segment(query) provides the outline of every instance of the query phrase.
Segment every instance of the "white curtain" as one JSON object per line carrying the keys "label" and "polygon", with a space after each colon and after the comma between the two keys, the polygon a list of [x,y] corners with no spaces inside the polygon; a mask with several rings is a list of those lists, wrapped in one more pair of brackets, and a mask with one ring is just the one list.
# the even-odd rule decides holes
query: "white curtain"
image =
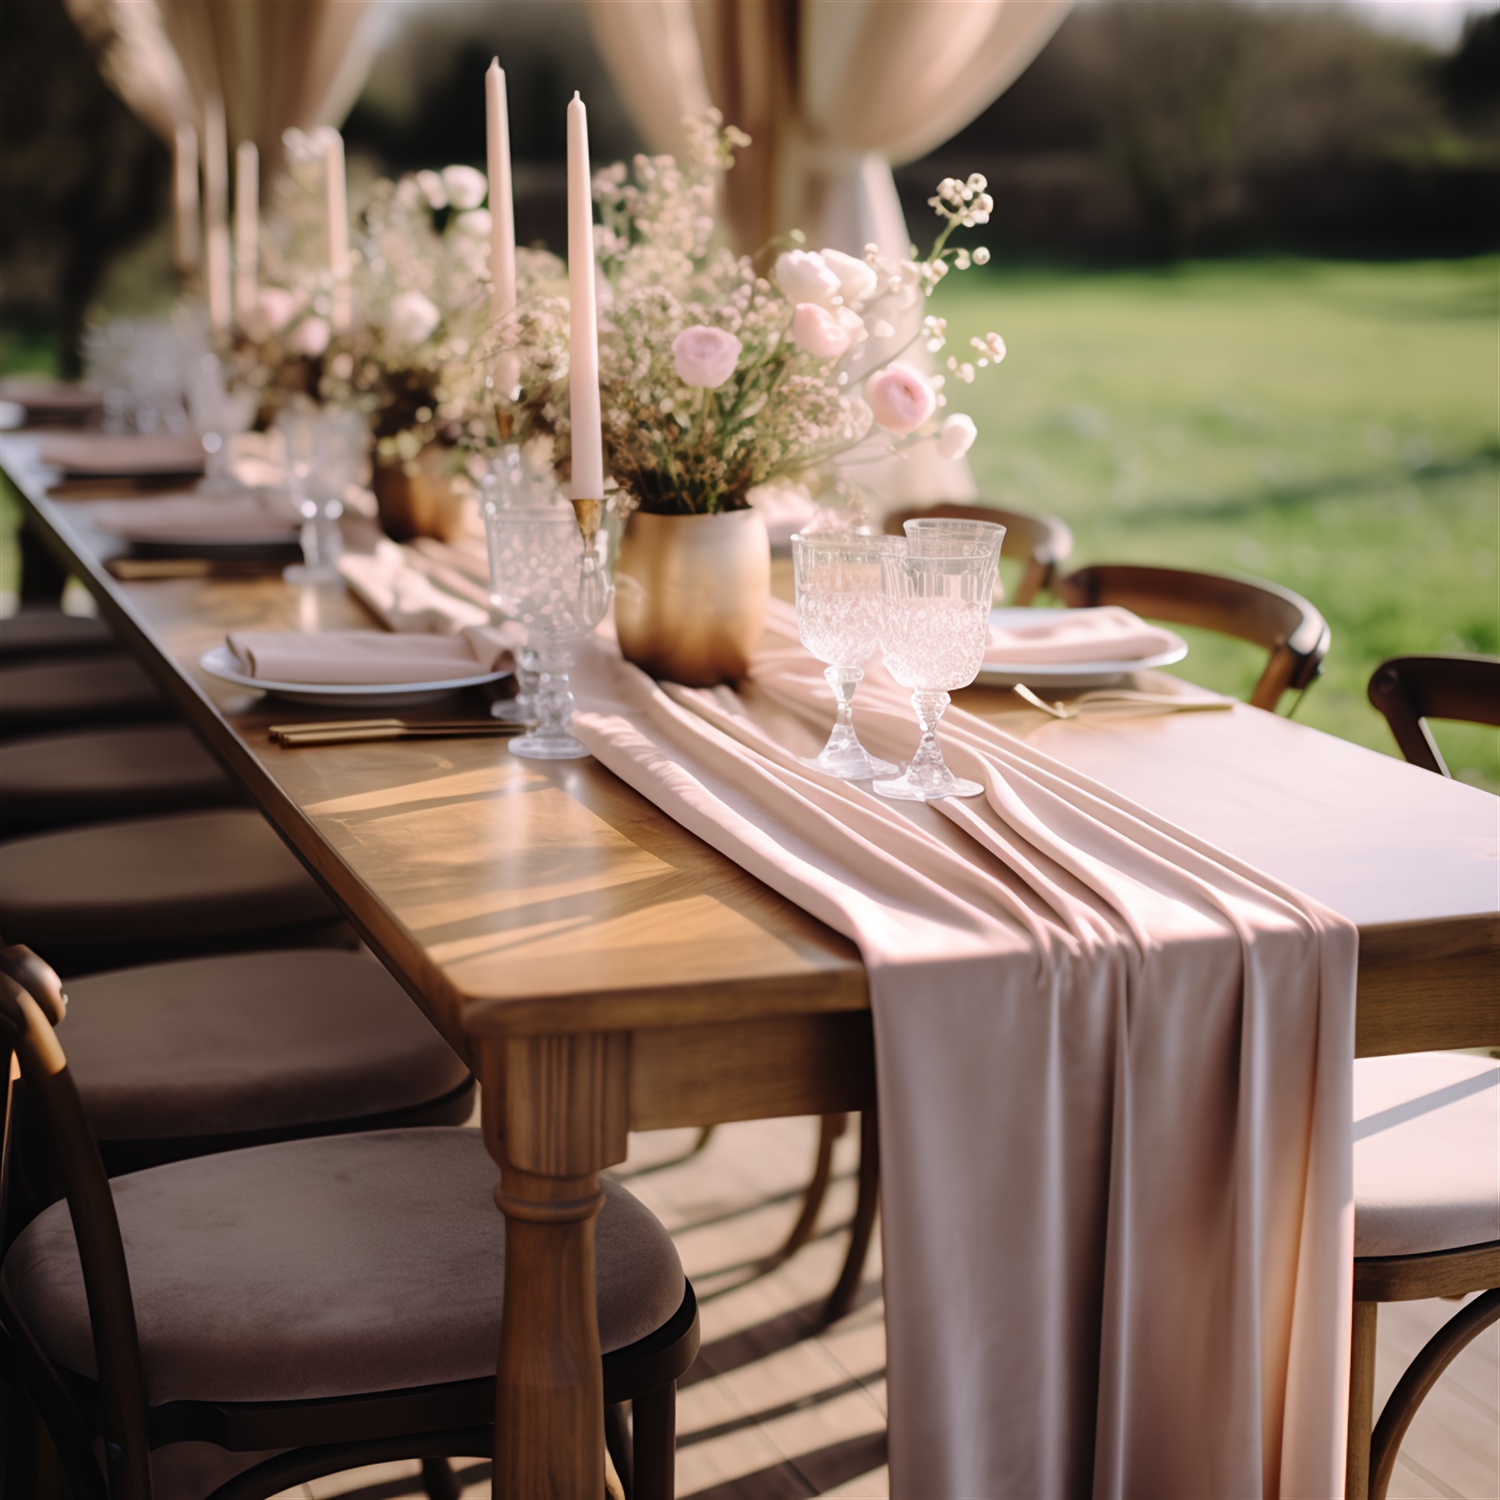
{"label": "white curtain", "polygon": [[773,235],[797,226],[813,241],[857,253],[872,240],[887,253],[904,255],[908,240],[889,168],[926,155],[976,117],[1018,77],[1061,23],[1073,0],[588,0],[597,38],[635,121],[655,150],[677,149],[681,119],[711,102],[755,140],[731,175],[730,216],[742,249],[753,250]]}
{"label": "white curtain", "polygon": [[66,0],[85,33],[105,39],[102,70],[107,81],[151,128],[170,141],[177,124],[200,124],[204,100],[215,94],[224,100],[230,142],[255,141],[268,167],[279,161],[282,133],[289,128],[340,122],[355,101],[372,61],[363,24],[368,0]]}

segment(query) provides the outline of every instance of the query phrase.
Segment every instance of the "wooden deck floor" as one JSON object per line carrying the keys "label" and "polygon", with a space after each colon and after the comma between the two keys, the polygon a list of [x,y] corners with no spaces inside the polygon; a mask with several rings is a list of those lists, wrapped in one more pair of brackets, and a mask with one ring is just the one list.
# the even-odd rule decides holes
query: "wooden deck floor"
{"label": "wooden deck floor", "polygon": [[[889,1493],[885,1460],[885,1355],[878,1251],[872,1254],[859,1306],[849,1318],[820,1334],[812,1315],[837,1277],[853,1198],[854,1132],[842,1141],[820,1238],[769,1273],[759,1264],[780,1242],[796,1217],[816,1138],[815,1122],[791,1119],[721,1127],[702,1154],[674,1164],[694,1142],[694,1132],[665,1132],[637,1137],[621,1176],[673,1231],[702,1303],[703,1351],[680,1392],[677,1490],[680,1500],[796,1500],[812,1496],[884,1497]],[[1462,1355],[1426,1403],[1402,1448],[1391,1496],[1500,1500],[1500,1328],[1493,1328]],[[1383,1401],[1404,1365],[1457,1304],[1438,1302],[1390,1306],[1381,1313],[1377,1402]],[[417,1493],[414,1465],[391,1465],[338,1476],[288,1493],[284,1500],[386,1500]],[[487,1465],[458,1463],[467,1500],[490,1496]]]}

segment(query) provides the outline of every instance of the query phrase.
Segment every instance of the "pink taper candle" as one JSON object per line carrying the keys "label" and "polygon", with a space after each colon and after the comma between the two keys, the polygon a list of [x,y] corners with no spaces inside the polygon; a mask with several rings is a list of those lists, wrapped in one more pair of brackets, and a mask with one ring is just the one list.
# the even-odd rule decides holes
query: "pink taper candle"
{"label": "pink taper candle", "polygon": [[252,141],[238,143],[236,155],[235,201],[235,319],[243,330],[254,321],[258,300],[258,225],[259,191],[258,148]]}
{"label": "pink taper candle", "polygon": [[[495,57],[486,74],[487,161],[491,223],[491,325],[496,329],[514,311],[517,299],[515,241],[511,156],[508,123],[508,106],[505,74]],[[518,376],[516,355],[502,354],[496,364],[496,382],[503,399],[511,400]]]}
{"label": "pink taper candle", "polygon": [[231,318],[230,233],[228,219],[228,149],[223,100],[215,95],[206,99],[204,105],[204,186],[206,287],[211,326],[216,330],[228,330]]}
{"label": "pink taper candle", "polygon": [[175,228],[174,247],[177,270],[185,277],[195,274],[201,263],[201,242],[199,180],[199,153],[197,132],[191,124],[181,123],[175,127],[173,148]]}
{"label": "pink taper candle", "polygon": [[344,143],[339,132],[329,126],[325,135],[326,198],[329,258],[333,281],[330,323],[334,333],[348,331],[352,322],[352,290],[350,284],[349,224]]}
{"label": "pink taper candle", "polygon": [[572,498],[603,500],[603,465],[599,386],[592,199],[586,109],[577,91],[567,109],[568,232],[571,315],[570,332],[570,394],[572,458]]}

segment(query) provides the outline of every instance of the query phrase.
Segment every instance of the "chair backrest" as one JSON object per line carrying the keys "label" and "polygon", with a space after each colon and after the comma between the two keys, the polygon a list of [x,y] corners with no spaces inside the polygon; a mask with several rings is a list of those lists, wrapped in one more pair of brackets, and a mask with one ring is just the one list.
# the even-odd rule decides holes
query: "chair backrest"
{"label": "chair backrest", "polygon": [[[113,1197],[98,1148],[54,1029],[65,1013],[66,1000],[56,973],[26,948],[0,946],[0,1053],[13,1057],[50,1147],[53,1165],[64,1190],[78,1248],[100,1383],[100,1413],[111,1500],[150,1500],[151,1488],[144,1375],[126,1260]],[[104,1493],[97,1470],[85,1469],[87,1445],[76,1440],[93,1427],[6,1297],[2,1319],[10,1357],[20,1361],[27,1374],[26,1385],[48,1425],[75,1439],[58,1445],[75,1489],[84,1495]],[[9,1161],[14,1149],[12,1096],[7,1094],[5,1155]]]}
{"label": "chair backrest", "polygon": [[1051,588],[1061,565],[1072,554],[1072,533],[1063,521],[1047,514],[1018,511],[993,506],[944,502],[922,507],[902,509],[888,514],[883,523],[887,534],[902,535],[905,521],[924,517],[989,521],[1005,526],[1006,534],[1002,543],[1002,557],[1021,561],[1024,566],[1023,576],[1010,602],[1020,606],[1029,605],[1040,591]]}
{"label": "chair backrest", "polygon": [[1393,658],[1381,664],[1372,675],[1367,689],[1370,702],[1385,716],[1405,760],[1447,777],[1450,773],[1425,721],[1430,718],[1500,727],[1500,658],[1483,656],[1432,655]]}
{"label": "chair backrest", "polygon": [[1070,607],[1118,605],[1150,618],[1211,630],[1258,645],[1269,652],[1267,664],[1248,702],[1273,713],[1287,689],[1305,690],[1318,676],[1330,642],[1330,629],[1320,612],[1308,601],[1290,590],[1263,580],[1149,566],[1104,564],[1085,567],[1059,580],[1054,589]]}

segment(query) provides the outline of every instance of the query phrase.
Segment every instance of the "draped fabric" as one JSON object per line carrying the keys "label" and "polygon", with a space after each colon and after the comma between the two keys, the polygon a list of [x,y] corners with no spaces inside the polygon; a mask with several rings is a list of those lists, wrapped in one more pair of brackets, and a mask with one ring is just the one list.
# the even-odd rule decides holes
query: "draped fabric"
{"label": "draped fabric", "polygon": [[889,167],[924,156],[977,116],[1017,78],[1060,24],[1072,0],[758,0],[589,0],[596,36],[634,119],[654,150],[678,149],[681,119],[711,102],[754,139],[734,169],[729,213],[741,250],[754,250],[775,234],[802,227],[814,242],[857,253],[872,240],[886,253],[904,256],[908,240]]}
{"label": "draped fabric", "polygon": [[361,88],[371,59],[361,26],[369,0],[66,0],[72,13],[87,32],[107,38],[101,67],[108,82],[146,123],[169,141],[178,123],[198,124],[205,100],[216,95],[224,99],[229,142],[254,141],[268,170],[280,159],[282,134],[289,128],[341,122]]}
{"label": "draped fabric", "polygon": [[[952,708],[944,720],[944,753],[956,773],[981,782],[984,796],[913,809],[805,769],[832,716],[832,699],[786,605],[772,605],[765,640],[739,693],[659,687],[596,641],[578,653],[576,732],[605,766],[711,846],[859,945],[869,975],[879,1099],[892,1495],[1190,1499],[1342,1495],[1353,1253],[1351,1091],[1357,931],[1304,896],[983,721]],[[876,667],[859,690],[860,736],[876,754],[899,760],[916,739],[906,696]]]}

